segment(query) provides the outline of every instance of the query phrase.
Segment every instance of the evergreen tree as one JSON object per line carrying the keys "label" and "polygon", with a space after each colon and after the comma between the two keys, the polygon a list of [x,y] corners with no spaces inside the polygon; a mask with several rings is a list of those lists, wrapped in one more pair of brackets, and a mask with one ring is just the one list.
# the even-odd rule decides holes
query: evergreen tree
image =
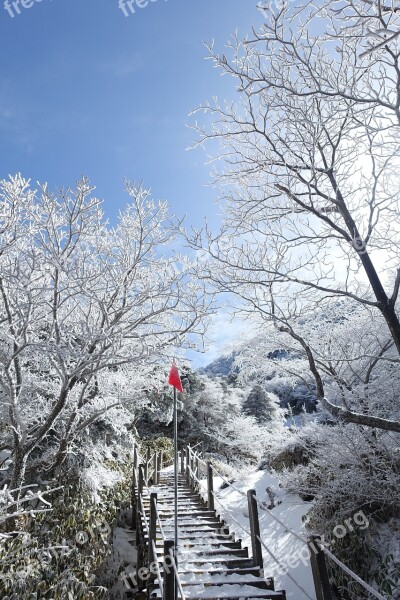
{"label": "evergreen tree", "polygon": [[265,391],[261,386],[257,384],[252,389],[243,404],[242,410],[245,415],[255,417],[258,423],[261,424],[273,420],[277,415],[277,407],[270,396]]}

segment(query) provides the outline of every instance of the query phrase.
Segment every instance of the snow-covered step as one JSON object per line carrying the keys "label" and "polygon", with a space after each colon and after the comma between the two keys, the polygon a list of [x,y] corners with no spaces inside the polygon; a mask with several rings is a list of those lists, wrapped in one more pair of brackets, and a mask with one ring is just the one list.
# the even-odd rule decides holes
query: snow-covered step
{"label": "snow-covered step", "polygon": [[[210,540],[205,540],[202,538],[187,538],[182,546],[189,549],[198,549],[203,547],[208,548],[216,548],[220,547],[221,549],[230,548],[241,548],[241,541],[233,542],[235,541],[217,540],[212,539]],[[158,539],[156,545],[163,546],[163,541],[160,539]],[[179,541],[182,542],[182,540]]]}
{"label": "snow-covered step", "polygon": [[[200,508],[192,510],[188,510],[185,506],[185,508],[181,510],[178,509],[178,516],[196,516],[202,517],[200,516],[216,517],[216,511],[208,510],[209,509]],[[162,508],[160,506],[158,510],[160,517],[171,518],[174,516],[174,512],[172,508]]]}
{"label": "snow-covered step", "polygon": [[[191,523],[185,524],[183,523],[178,525],[178,531],[189,533],[187,532],[200,532],[207,533],[211,536],[214,531],[220,531],[221,526],[217,523],[213,524],[211,523],[203,524],[205,523],[200,523],[196,525],[195,523]],[[174,533],[174,529],[168,526],[164,530],[166,537],[170,536]]]}
{"label": "snow-covered step", "polygon": [[[193,557],[198,555],[198,557],[209,557],[208,560],[211,560],[214,556],[219,557],[229,556],[230,558],[235,557],[248,558],[248,548],[238,549],[234,549],[230,548],[225,550],[223,549],[212,549],[205,547],[201,548],[203,549],[198,550],[194,548],[187,552],[183,551],[180,555],[180,561],[184,562],[191,559],[188,557]],[[163,556],[163,549],[161,548],[156,550],[158,555]]]}
{"label": "snow-covered step", "polygon": [[[210,526],[219,529],[224,525],[217,517],[201,517],[195,518],[188,516],[179,519],[179,524],[185,525],[185,527],[189,525],[194,526],[198,524]],[[164,518],[163,523],[165,522],[167,528],[170,527],[170,528],[174,526],[174,518],[168,517],[169,518]]]}
{"label": "snow-covered step", "polygon": [[220,587],[221,586],[246,585],[265,590],[267,589],[265,583],[259,578],[254,577],[254,579],[250,578],[242,578],[244,579],[237,578],[227,582],[227,578],[223,578],[219,579],[217,577],[213,577],[208,581],[204,581],[197,579],[197,581],[186,581],[181,579],[181,583],[183,588],[189,588],[192,586],[200,587],[200,584],[206,588],[214,586]]}
{"label": "snow-covered step", "polygon": [[[236,585],[226,586],[213,586],[207,587],[199,586],[195,586],[191,589],[185,588],[185,597],[194,600],[201,600],[205,599],[210,600],[218,600],[222,599],[227,600],[252,600],[256,599],[281,600],[286,600],[286,596],[284,592],[258,589],[252,586],[237,584]],[[155,595],[151,594],[150,598],[161,600],[161,597],[159,591]]]}
{"label": "snow-covered step", "polygon": [[234,556],[236,555],[228,555],[224,556],[214,556],[211,558],[206,556],[202,557],[194,558],[189,557],[187,560],[181,560],[180,565],[183,569],[188,566],[198,565],[202,565],[204,568],[207,564],[211,567],[217,564],[219,565],[223,565],[232,569],[234,568],[249,567],[253,566],[251,559],[243,558]]}
{"label": "snow-covered step", "polygon": [[204,576],[213,575],[253,575],[259,577],[260,568],[254,567],[247,567],[232,569],[221,568],[221,566],[209,566],[205,569],[200,566],[196,567],[197,566],[191,567],[186,570],[180,567],[180,572],[183,576],[186,574],[195,575],[199,577],[199,580],[202,580]]}

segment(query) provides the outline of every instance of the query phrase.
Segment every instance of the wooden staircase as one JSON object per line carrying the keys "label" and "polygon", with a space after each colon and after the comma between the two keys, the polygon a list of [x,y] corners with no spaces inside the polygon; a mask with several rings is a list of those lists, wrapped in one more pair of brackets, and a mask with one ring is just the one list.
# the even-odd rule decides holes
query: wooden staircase
{"label": "wooden staircase", "polygon": [[[248,548],[242,546],[242,542],[231,533],[226,523],[220,519],[215,510],[209,508],[198,492],[187,484],[187,478],[180,474],[178,492],[178,524],[179,538],[177,564],[181,589],[178,593],[178,598],[186,598],[191,600],[214,599],[236,600],[267,599],[285,600],[286,596],[284,591],[274,591],[274,583],[272,578],[264,579],[262,565],[257,564],[249,554]],[[158,565],[158,570],[146,581],[148,599],[169,600],[166,588],[166,575],[164,570],[165,541],[174,539],[174,501],[173,474],[167,471],[162,471],[159,476],[159,484],[148,489],[143,489],[141,506],[144,512],[138,511],[138,521],[141,532],[141,565],[150,564],[150,558],[154,558],[154,549],[149,538],[149,531],[153,532]],[[151,503],[150,494],[157,494],[157,524],[156,528],[150,509]],[[159,585],[160,574],[164,582],[164,586]],[[151,517],[154,524],[151,528]],[[163,586],[164,594],[160,593]]]}

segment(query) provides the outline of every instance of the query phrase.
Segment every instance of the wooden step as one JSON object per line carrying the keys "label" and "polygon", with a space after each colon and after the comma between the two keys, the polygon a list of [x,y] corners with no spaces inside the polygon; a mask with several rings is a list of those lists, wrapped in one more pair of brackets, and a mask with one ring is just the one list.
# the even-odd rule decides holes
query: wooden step
{"label": "wooden step", "polygon": [[[191,592],[185,593],[186,598],[193,600],[221,600],[222,597],[225,600],[250,600],[257,599],[280,600],[286,600],[286,595],[284,591],[261,590],[250,586],[243,586],[238,594],[226,595],[221,596],[221,588],[216,585],[214,590],[213,587],[207,588],[207,595],[203,593],[199,594],[198,592],[190,593]],[[159,591],[150,594],[150,598],[153,600],[162,600]]]}
{"label": "wooden step", "polygon": [[[240,549],[232,548],[226,549],[224,550],[219,548],[214,550],[206,549],[204,546],[204,549],[198,550],[194,548],[187,553],[191,556],[195,555],[199,557],[212,557],[234,556],[246,558],[249,556],[247,548],[238,548]],[[185,551],[179,555],[181,562],[186,562]],[[157,555],[163,556],[163,548],[157,548]],[[210,559],[208,562],[210,562],[211,558]]]}
{"label": "wooden step", "polygon": [[[184,516],[203,517],[201,516],[210,517],[216,517],[217,519],[216,511],[206,509],[202,509],[190,510],[185,509],[183,510],[178,510],[178,517]],[[160,517],[168,518],[172,518],[174,515],[174,508],[168,509],[160,507],[158,510]]]}
{"label": "wooden step", "polygon": [[[215,526],[220,529],[224,525],[218,518],[214,517],[202,517],[198,519],[194,520],[192,516],[187,516],[187,517],[179,519],[178,524],[187,526],[188,525],[196,525],[197,523],[201,525],[206,525]],[[163,528],[169,528],[167,527],[174,524],[174,517],[163,520]],[[164,526],[165,522],[165,527]]]}
{"label": "wooden step", "polygon": [[207,557],[184,560],[181,561],[182,566],[195,565],[202,565],[211,563],[213,564],[223,565],[230,568],[230,569],[246,567],[253,567],[252,559],[235,557],[234,555],[226,555],[228,556],[221,557],[213,556],[211,560]]}
{"label": "wooden step", "polygon": [[266,582],[259,577],[251,577],[247,576],[241,577],[236,576],[236,578],[228,579],[220,575],[217,577],[211,577],[209,580],[202,582],[200,578],[196,581],[186,581],[182,577],[181,582],[183,588],[203,585],[206,588],[217,586],[219,587],[225,585],[229,586],[234,585],[246,585],[260,589],[270,591]]}
{"label": "wooden step", "polygon": [[[206,541],[201,538],[186,538],[184,545],[185,548],[192,548],[196,549],[196,547],[205,545],[217,548],[217,547],[226,548],[233,548],[240,549],[242,548],[242,544],[241,540],[235,541],[216,540],[207,538]],[[156,546],[163,547],[163,541],[159,538],[157,541]]]}
{"label": "wooden step", "polygon": [[[259,578],[260,568],[251,566],[253,567],[235,568],[234,569],[217,567],[203,569],[200,567],[195,567],[189,570],[181,569],[180,567],[179,571],[182,575],[189,574],[194,574],[199,576],[212,574],[217,575],[253,575]],[[267,580],[268,583],[268,577]]]}

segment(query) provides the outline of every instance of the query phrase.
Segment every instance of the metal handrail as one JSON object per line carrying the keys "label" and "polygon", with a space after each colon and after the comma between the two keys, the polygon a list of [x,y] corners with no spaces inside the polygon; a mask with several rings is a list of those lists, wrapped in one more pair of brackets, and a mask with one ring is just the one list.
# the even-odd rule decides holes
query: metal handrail
{"label": "metal handrail", "polygon": [[172,560],[172,564],[175,574],[175,578],[179,591],[181,598],[181,600],[186,600],[186,597],[183,591],[182,585],[180,579],[178,570],[176,565],[175,558],[173,554],[170,549],[169,553]]}
{"label": "metal handrail", "polygon": [[152,540],[152,547],[154,558],[154,560],[156,564],[158,581],[161,594],[161,597],[163,597],[163,584],[161,572],[157,556],[157,549],[154,540]]}

